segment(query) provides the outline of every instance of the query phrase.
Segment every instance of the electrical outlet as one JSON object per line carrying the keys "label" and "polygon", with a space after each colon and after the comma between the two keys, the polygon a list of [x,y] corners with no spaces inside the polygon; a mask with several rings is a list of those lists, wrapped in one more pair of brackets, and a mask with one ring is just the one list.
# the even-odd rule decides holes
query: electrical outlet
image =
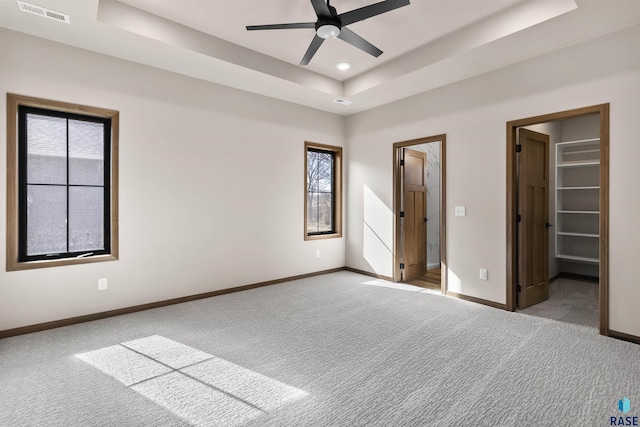
{"label": "electrical outlet", "polygon": [[466,216],[466,207],[464,206],[455,206],[454,212],[455,210],[455,216]]}
{"label": "electrical outlet", "polygon": [[480,269],[479,279],[480,278],[482,280],[488,280],[488,270],[486,269]]}
{"label": "electrical outlet", "polygon": [[318,248],[316,251],[316,258],[319,258],[320,256],[320,251]]}
{"label": "electrical outlet", "polygon": [[98,280],[98,290],[107,290],[108,288],[108,282],[107,278],[102,278]]}

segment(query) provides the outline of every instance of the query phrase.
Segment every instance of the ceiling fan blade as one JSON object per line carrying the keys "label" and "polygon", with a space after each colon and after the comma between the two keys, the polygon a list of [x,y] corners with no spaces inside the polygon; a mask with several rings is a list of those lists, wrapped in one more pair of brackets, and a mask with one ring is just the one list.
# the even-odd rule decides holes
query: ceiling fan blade
{"label": "ceiling fan blade", "polygon": [[314,29],[316,24],[312,22],[306,23],[292,23],[280,24],[258,25],[246,26],[247,31],[258,30],[263,30],[286,29],[305,29],[309,28]]}
{"label": "ceiling fan blade", "polygon": [[315,54],[320,46],[321,46],[325,39],[321,38],[316,35],[315,35],[310,45],[300,63],[300,65],[307,65]]}
{"label": "ceiling fan blade", "polygon": [[311,2],[317,16],[320,17],[330,17],[331,13],[328,6],[325,1],[326,0],[311,0]]}
{"label": "ceiling fan blade", "polygon": [[354,32],[343,26],[338,37],[339,38],[348,43],[375,57],[380,56],[383,52],[375,46],[370,43],[358,35]]}
{"label": "ceiling fan blade", "polygon": [[339,17],[343,26],[364,20],[372,17],[410,4],[410,0],[387,0],[340,14]]}

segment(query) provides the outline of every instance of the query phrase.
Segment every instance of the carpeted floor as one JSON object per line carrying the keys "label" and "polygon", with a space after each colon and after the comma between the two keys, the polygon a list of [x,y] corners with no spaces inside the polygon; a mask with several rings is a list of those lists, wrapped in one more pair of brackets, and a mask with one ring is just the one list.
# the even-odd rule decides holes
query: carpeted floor
{"label": "carpeted floor", "polygon": [[[418,287],[405,286],[388,287],[386,282],[350,272],[341,272],[28,335],[0,340],[0,426],[301,426],[609,426],[609,417],[640,414],[635,405],[640,401],[640,346],[598,335],[592,328],[497,309],[429,293]],[[625,414],[617,410],[618,399],[630,398],[632,410]]]}
{"label": "carpeted floor", "polygon": [[549,288],[549,299],[543,302],[520,311],[520,313],[585,326],[597,330],[599,329],[599,286],[597,282],[588,282],[571,279],[561,278],[550,283]]}

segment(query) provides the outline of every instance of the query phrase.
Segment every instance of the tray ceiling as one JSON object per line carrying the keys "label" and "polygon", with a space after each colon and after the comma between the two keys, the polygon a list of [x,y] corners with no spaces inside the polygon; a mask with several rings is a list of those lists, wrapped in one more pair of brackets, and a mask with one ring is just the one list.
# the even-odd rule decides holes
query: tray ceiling
{"label": "tray ceiling", "polygon": [[[245,25],[316,21],[310,0],[230,0],[33,0],[29,3],[68,15],[71,24],[65,24],[20,11],[17,1],[0,0],[0,26],[13,30],[271,97],[343,115],[353,114],[486,72],[612,33],[640,23],[640,2],[636,0],[431,0],[412,0],[410,5],[348,26],[385,52],[377,59],[337,39],[325,42],[307,67],[298,65],[314,34],[313,29],[246,31]],[[339,13],[376,3],[371,0],[333,0],[332,4]],[[353,66],[348,72],[336,69],[338,62],[349,62]],[[352,101],[351,105],[339,104],[333,101],[338,98]]]}

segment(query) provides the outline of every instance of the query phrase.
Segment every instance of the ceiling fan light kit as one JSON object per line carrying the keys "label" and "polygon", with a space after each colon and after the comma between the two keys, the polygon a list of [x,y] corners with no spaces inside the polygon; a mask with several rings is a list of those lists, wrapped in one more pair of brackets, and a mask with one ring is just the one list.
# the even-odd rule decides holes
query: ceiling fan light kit
{"label": "ceiling fan light kit", "polygon": [[328,24],[324,24],[319,26],[316,31],[317,36],[323,39],[333,39],[338,37],[340,33],[340,27],[330,23]]}
{"label": "ceiling fan light kit", "polygon": [[259,25],[247,26],[247,31],[260,30],[287,29],[299,29],[314,28],[316,33],[299,65],[307,65],[324,41],[331,38],[338,38],[375,57],[380,56],[383,52],[379,49],[346,27],[347,25],[367,19],[410,4],[410,0],[386,0],[346,12],[339,15],[335,8],[330,5],[330,0],[310,0],[317,17],[316,22]]}

